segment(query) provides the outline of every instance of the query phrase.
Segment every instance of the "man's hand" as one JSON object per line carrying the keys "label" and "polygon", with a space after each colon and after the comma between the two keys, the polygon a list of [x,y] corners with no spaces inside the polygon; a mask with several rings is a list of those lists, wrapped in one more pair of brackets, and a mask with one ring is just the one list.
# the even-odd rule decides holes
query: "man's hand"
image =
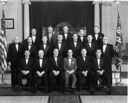
{"label": "man's hand", "polygon": [[53,70],[53,74],[56,76],[59,75],[59,71],[57,71]]}

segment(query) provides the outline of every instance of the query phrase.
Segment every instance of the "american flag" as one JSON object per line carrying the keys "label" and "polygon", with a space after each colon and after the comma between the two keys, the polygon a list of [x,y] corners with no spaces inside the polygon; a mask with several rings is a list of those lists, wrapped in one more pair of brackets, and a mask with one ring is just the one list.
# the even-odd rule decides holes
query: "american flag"
{"label": "american flag", "polygon": [[121,28],[121,22],[119,12],[118,13],[117,23],[116,34],[116,41],[117,53],[118,51],[116,58],[116,68],[118,71],[121,67],[122,61],[122,57],[123,43],[122,35]]}
{"label": "american flag", "polygon": [[6,62],[7,56],[7,46],[6,35],[6,31],[5,18],[4,10],[2,10],[2,14],[1,25],[0,40],[0,60],[2,69],[0,71],[3,72],[7,69],[7,60]]}

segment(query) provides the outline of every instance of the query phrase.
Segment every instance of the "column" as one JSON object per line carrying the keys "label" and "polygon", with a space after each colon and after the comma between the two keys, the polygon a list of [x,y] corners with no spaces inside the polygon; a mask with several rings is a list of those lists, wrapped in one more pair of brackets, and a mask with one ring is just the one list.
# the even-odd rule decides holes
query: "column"
{"label": "column", "polygon": [[30,34],[30,22],[29,17],[30,19],[29,12],[29,5],[31,4],[30,0],[23,0],[24,8],[24,39],[26,39]]}
{"label": "column", "polygon": [[100,28],[100,11],[99,2],[95,2],[94,5],[94,26],[99,26]]}

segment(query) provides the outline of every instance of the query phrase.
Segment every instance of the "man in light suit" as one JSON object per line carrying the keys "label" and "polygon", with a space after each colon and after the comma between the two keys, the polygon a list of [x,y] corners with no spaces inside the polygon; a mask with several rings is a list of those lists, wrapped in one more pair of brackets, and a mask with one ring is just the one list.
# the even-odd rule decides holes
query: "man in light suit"
{"label": "man in light suit", "polygon": [[77,79],[76,77],[76,73],[75,73],[77,69],[77,65],[76,60],[72,55],[73,55],[73,52],[70,48],[68,51],[68,57],[64,58],[64,67],[65,73],[65,77],[66,91],[69,83],[69,79],[71,76],[72,82],[71,86],[72,88],[72,92],[75,93],[75,87]]}

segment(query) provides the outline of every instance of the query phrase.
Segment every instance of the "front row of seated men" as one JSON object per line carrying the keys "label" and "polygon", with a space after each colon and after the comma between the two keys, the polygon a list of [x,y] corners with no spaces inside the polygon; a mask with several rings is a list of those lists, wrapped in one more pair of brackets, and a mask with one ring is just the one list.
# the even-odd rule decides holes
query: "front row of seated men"
{"label": "front row of seated men", "polygon": [[20,87],[21,86],[25,86],[30,87],[35,91],[40,88],[43,88],[44,92],[46,93],[48,89],[51,93],[58,85],[58,90],[62,92],[64,92],[68,90],[69,85],[71,85],[72,91],[74,93],[75,93],[75,89],[77,85],[79,90],[80,89],[82,85],[82,81],[87,81],[87,85],[90,90],[91,94],[95,93],[94,92],[95,87],[100,86],[100,85],[108,87],[108,93],[112,92],[111,91],[111,84],[106,71],[107,68],[105,68],[104,58],[101,57],[101,50],[99,49],[96,50],[96,56],[93,58],[88,57],[90,56],[86,56],[87,50],[84,48],[81,49],[81,53],[82,55],[77,58],[74,58],[73,55],[73,51],[70,49],[68,49],[67,54],[68,56],[65,58],[60,57],[58,54],[59,54],[59,51],[56,47],[53,51],[53,56],[49,58],[45,58],[44,56],[44,52],[43,50],[39,50],[38,53],[38,58],[33,59],[30,55],[30,51],[29,50],[25,50],[24,55],[24,57],[20,59],[20,63],[19,68],[20,68],[18,78]]}

